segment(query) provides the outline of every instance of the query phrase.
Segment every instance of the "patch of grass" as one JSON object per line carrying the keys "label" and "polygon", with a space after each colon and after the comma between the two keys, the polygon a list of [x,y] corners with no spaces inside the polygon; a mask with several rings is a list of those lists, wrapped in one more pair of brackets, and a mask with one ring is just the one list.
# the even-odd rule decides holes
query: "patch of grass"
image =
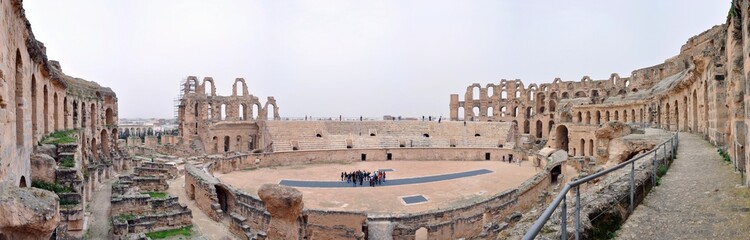
{"label": "patch of grass", "polygon": [[135,218],[137,216],[133,214],[121,214],[116,217],[118,220],[125,221],[131,220]]}
{"label": "patch of grass", "polygon": [[59,203],[61,207],[61,208],[65,208],[74,206],[80,203],[77,201],[71,200],[67,200],[61,199],[60,198]]}
{"label": "patch of grass", "polygon": [[729,162],[731,162],[731,159],[729,155],[724,149],[720,148],[718,148],[717,151],[721,157],[722,157],[724,161]]}
{"label": "patch of grass", "polygon": [[72,188],[55,183],[49,183],[42,181],[36,180],[32,180],[32,187],[33,187],[50,191],[54,192],[58,194],[61,193],[65,193],[72,192]]}
{"label": "patch of grass", "polygon": [[65,156],[62,160],[61,158],[59,165],[63,168],[71,168],[75,167],[75,161],[73,157],[74,156]]}
{"label": "patch of grass", "polygon": [[62,144],[75,143],[76,139],[72,136],[71,135],[77,130],[61,130],[63,131],[58,131],[46,136],[42,139],[41,143],[46,144],[51,144],[58,145]]}
{"label": "patch of grass", "polygon": [[146,194],[150,196],[151,198],[158,199],[165,199],[169,196],[166,193],[162,192],[143,192],[140,194]]}
{"label": "patch of grass", "polygon": [[665,165],[660,165],[657,171],[658,176],[662,176],[665,175],[668,169],[667,168]]}
{"label": "patch of grass", "polygon": [[658,186],[660,186],[661,181],[661,177],[659,176],[657,176],[656,179],[655,185]]}
{"label": "patch of grass", "polygon": [[146,234],[147,237],[154,239],[162,239],[174,236],[181,235],[186,237],[190,237],[192,234],[192,226],[189,226],[177,229],[167,230],[149,233]]}

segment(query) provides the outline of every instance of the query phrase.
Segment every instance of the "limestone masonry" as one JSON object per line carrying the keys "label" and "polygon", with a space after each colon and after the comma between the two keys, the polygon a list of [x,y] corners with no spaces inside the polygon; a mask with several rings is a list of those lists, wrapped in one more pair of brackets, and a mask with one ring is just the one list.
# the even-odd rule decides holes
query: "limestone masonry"
{"label": "limestone masonry", "polygon": [[[34,37],[20,0],[0,0],[0,201],[0,239],[142,239],[176,230],[207,239],[518,239],[565,184],[631,159],[652,149],[678,132],[689,132],[702,136],[727,156],[747,187],[750,152],[746,151],[750,105],[750,61],[744,58],[750,55],[750,0],[733,0],[726,22],[688,39],[677,55],[656,65],[632,71],[628,77],[613,74],[603,81],[585,77],[576,81],[554,80],[550,83],[525,85],[520,79],[469,85],[464,93],[449,95],[449,120],[413,119],[298,121],[282,120],[275,97],[255,97],[243,77],[233,80],[231,96],[217,96],[214,78],[189,76],[180,82],[176,131],[164,131],[141,122],[119,125],[117,93],[99,84],[63,74],[61,63],[47,59],[45,46]],[[465,165],[486,166],[483,174],[389,186],[317,189],[284,186],[281,180],[341,181],[337,174],[361,165],[380,170],[398,162],[403,169],[387,169],[394,179],[426,178],[475,170]],[[621,199],[628,194],[623,173],[616,172],[584,186],[580,192],[588,205],[583,211],[586,216],[604,216],[617,225],[629,216]],[[634,165],[637,203],[656,185],[656,167],[640,162]],[[595,238],[594,229],[610,221],[586,217],[582,223],[584,238]],[[563,230],[553,218],[541,235],[557,238]],[[656,161],[674,160],[673,148],[664,147]],[[377,208],[351,202],[388,195],[390,199],[372,202]],[[424,199],[415,204],[406,198]],[[330,176],[312,172],[335,172]]]}

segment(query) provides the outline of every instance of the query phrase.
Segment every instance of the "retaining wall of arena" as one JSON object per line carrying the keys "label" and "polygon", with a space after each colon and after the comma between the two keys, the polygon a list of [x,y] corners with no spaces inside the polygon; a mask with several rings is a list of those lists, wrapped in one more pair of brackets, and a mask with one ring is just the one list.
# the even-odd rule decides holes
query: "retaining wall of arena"
{"label": "retaining wall of arena", "polygon": [[362,155],[366,156],[366,161],[387,161],[387,156],[391,153],[391,160],[396,161],[486,161],[486,154],[490,155],[490,161],[500,161],[509,159],[512,154],[514,160],[527,158],[525,152],[502,148],[394,148],[392,149],[354,149],[332,150],[315,150],[269,153],[248,154],[220,157],[208,157],[203,161],[211,161],[215,163],[213,169],[223,173],[252,168],[282,166],[315,163],[346,163],[362,161]]}
{"label": "retaining wall of arena", "polygon": [[[361,154],[367,154],[367,161],[385,161],[386,152],[391,152],[395,160],[445,160],[484,161],[485,153],[489,152],[493,161],[496,157],[515,153],[510,149],[451,149],[375,149],[369,150],[357,149],[317,151],[302,151],[266,154],[258,154],[208,158],[209,164],[202,168],[186,164],[186,192],[209,217],[218,221],[226,214],[230,214],[232,218],[229,228],[235,234],[243,237],[250,233],[265,232],[269,225],[271,217],[261,200],[257,197],[222,183],[212,175],[214,171],[225,173],[248,168],[326,162],[347,162],[360,161]],[[508,217],[515,212],[524,212],[544,200],[538,196],[550,186],[549,172],[542,172],[527,180],[517,188],[507,190],[481,201],[458,207],[411,214],[368,214],[364,212],[331,211],[316,209],[306,209],[302,214],[305,223],[304,230],[309,239],[361,239],[367,236],[367,228],[374,223],[392,225],[386,233],[396,239],[413,239],[418,229],[426,227],[430,239],[450,239],[474,237],[494,237],[505,224]],[[222,211],[216,191],[221,191],[227,195],[227,211]]]}

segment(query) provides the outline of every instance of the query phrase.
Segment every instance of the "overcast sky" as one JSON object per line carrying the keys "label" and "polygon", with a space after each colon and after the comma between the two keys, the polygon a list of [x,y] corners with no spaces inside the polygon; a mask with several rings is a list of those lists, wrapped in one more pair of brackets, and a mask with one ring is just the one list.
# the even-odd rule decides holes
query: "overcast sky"
{"label": "overcast sky", "polygon": [[76,0],[36,0],[23,2],[37,39],[45,43],[50,59],[59,60],[66,74],[95,81],[114,90],[119,95],[119,117],[174,117],[174,99],[179,91],[179,82],[188,75],[213,77],[219,94],[229,95],[235,77],[246,78],[250,92],[265,102],[266,96],[275,96],[282,117],[311,116],[363,116],[379,117],[386,114],[409,116],[436,115],[448,116],[449,93],[463,94],[467,86],[474,82],[484,85],[504,79],[522,79],[525,84],[550,82],[556,77],[576,81],[587,75],[595,79],[607,79],[612,72],[628,77],[631,71],[660,63],[676,54],[687,39],[725,21],[731,1],[703,0],[642,0],[514,1],[372,0],[246,1],[130,0],[126,1]]}

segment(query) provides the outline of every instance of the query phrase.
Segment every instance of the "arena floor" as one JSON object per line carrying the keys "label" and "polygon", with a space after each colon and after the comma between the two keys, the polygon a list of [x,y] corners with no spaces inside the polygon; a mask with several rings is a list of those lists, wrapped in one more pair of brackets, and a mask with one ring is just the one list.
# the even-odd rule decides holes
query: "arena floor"
{"label": "arena floor", "polygon": [[[303,194],[303,200],[306,208],[349,211],[366,211],[370,213],[411,213],[458,206],[482,200],[495,194],[518,186],[536,173],[535,168],[527,161],[521,165],[495,161],[379,161],[377,162],[360,162],[348,164],[324,164],[300,165],[231,172],[227,174],[216,173],[215,176],[225,183],[257,196],[257,190],[263,183],[279,183],[283,180],[324,181],[340,181],[341,172],[363,170],[371,172],[378,169],[391,169],[395,170],[387,173],[387,180],[425,177],[467,172],[486,169],[493,172],[475,175],[466,174],[454,179],[430,181],[393,186],[385,186],[369,187],[367,181],[363,186],[326,188],[316,187],[297,187]],[[423,195],[428,201],[407,205],[401,197]],[[416,198],[407,198],[406,202],[410,202]]]}

